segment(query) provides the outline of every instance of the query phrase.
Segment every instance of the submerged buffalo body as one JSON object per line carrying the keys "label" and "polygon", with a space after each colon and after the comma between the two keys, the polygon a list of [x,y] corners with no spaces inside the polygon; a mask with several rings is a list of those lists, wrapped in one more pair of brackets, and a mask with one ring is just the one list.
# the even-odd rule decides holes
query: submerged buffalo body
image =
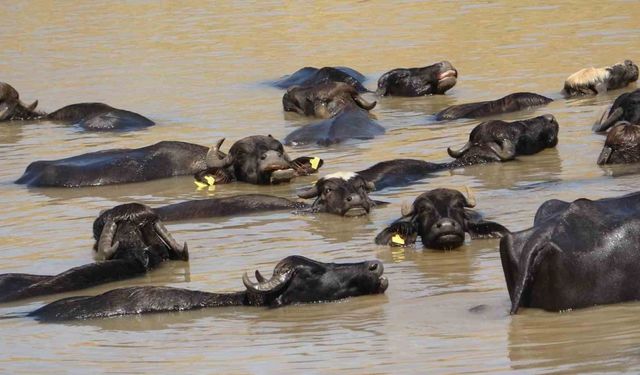
{"label": "submerged buffalo body", "polygon": [[617,123],[608,133],[603,149],[600,154],[597,161],[597,165],[635,163],[640,162],[640,125],[635,125],[625,121]]}
{"label": "submerged buffalo body", "polygon": [[638,245],[640,241],[640,192],[619,197],[596,200],[581,199],[571,202],[552,200],[543,203],[538,210],[532,228],[506,235],[500,242],[500,255],[511,302],[511,313],[515,314],[522,307],[541,308],[550,311],[557,311],[640,299],[640,251]]}
{"label": "submerged buffalo body", "polygon": [[559,126],[554,116],[549,114],[525,120],[510,122],[495,120],[484,122],[475,127],[470,134],[468,142],[459,150],[447,149],[450,156],[458,159],[471,156],[470,154],[483,155],[482,160],[495,158],[499,161],[511,160],[518,155],[529,155],[537,153],[546,148],[556,147],[558,139]]}
{"label": "submerged buffalo body", "polygon": [[0,81],[0,121],[33,120],[41,119],[77,125],[83,129],[97,131],[130,130],[145,128],[156,124],[153,121],[139,114],[129,111],[115,108],[102,103],[81,103],[69,105],[49,114],[34,110],[39,102],[35,101],[30,106],[20,102],[18,92],[10,85]]}
{"label": "submerged buffalo body", "polygon": [[336,116],[319,122],[307,125],[295,130],[286,136],[284,140],[285,144],[294,146],[314,143],[325,146],[345,141],[351,139],[365,140],[374,138],[385,133],[385,129],[374,120],[367,111],[359,108],[355,108],[348,110],[339,112]]}
{"label": "submerged buffalo body", "polygon": [[166,287],[134,287],[117,289],[92,297],[74,297],[58,300],[45,306],[29,314],[40,320],[47,321],[100,318],[122,315],[191,310],[204,308],[230,306],[260,306],[277,307],[295,304],[331,301],[364,295],[384,293],[388,286],[388,280],[383,275],[383,264],[378,261],[368,261],[357,263],[323,263],[299,256],[289,256],[278,263],[269,279],[262,276],[260,272],[255,272],[257,282],[253,282],[245,272],[242,280],[246,290],[233,293],[221,294]]}
{"label": "submerged buffalo body", "polygon": [[457,83],[458,72],[449,61],[442,61],[426,67],[408,69],[402,68],[392,70],[384,74],[379,78],[377,88],[377,94],[383,96],[405,96],[409,97],[439,94],[443,94]]}
{"label": "submerged buffalo body", "polygon": [[301,86],[314,86],[328,82],[344,82],[354,87],[359,92],[364,92],[368,91],[362,84],[365,80],[365,76],[353,69],[345,67],[325,67],[321,68],[305,67],[288,76],[286,76],[275,82],[274,85],[279,88],[287,89],[294,85]]}
{"label": "submerged buffalo body", "polygon": [[435,114],[436,120],[450,120],[464,118],[476,118],[501,114],[523,110],[546,105],[554,100],[534,93],[525,92],[521,92],[508,95],[502,98],[492,101],[486,101],[450,106]]}
{"label": "submerged buffalo body", "polygon": [[612,105],[603,115],[603,116],[593,127],[593,132],[604,132],[619,121],[625,121],[636,125],[640,125],[640,88],[632,92],[622,94],[616,99]]}
{"label": "submerged buffalo body", "polygon": [[420,236],[424,247],[439,249],[453,249],[462,245],[465,239],[465,233],[469,233],[472,238],[498,238],[509,232],[502,225],[481,219],[478,214],[467,209],[475,206],[475,199],[469,190],[467,198],[457,190],[447,189],[436,189],[424,193],[417,197],[411,207],[403,208],[402,217],[395,221],[376,236],[375,242],[379,244],[397,246],[411,245],[416,242],[417,236]]}
{"label": "submerged buffalo body", "polygon": [[160,221],[157,214],[148,207],[137,203],[119,205],[104,212],[93,223],[93,234],[96,241],[94,248],[94,257],[98,262],[73,268],[57,275],[4,274],[0,276],[0,302],[5,302],[81,289],[113,281],[134,277],[150,270],[167,260],[188,260],[187,244],[179,245]]}
{"label": "submerged buffalo body", "polygon": [[591,67],[583,69],[569,76],[565,81],[563,92],[564,96],[589,95],[593,95],[611,90],[625,87],[631,83],[638,80],[639,72],[638,66],[630,60],[625,61],[608,67],[598,68]]}
{"label": "submerged buffalo body", "polygon": [[356,109],[360,108],[369,111],[375,107],[376,102],[369,103],[363,98],[354,87],[342,82],[327,82],[313,86],[294,86],[289,88],[283,97],[283,107],[285,111],[292,112],[307,116],[314,116],[324,118],[330,118],[345,110]]}
{"label": "submerged buffalo body", "polygon": [[93,152],[59,160],[32,162],[16,183],[40,187],[71,187],[94,186],[145,181],[181,175],[192,175],[207,168],[205,160],[209,147],[189,143],[172,141],[164,141],[153,145],[136,149],[116,149]]}

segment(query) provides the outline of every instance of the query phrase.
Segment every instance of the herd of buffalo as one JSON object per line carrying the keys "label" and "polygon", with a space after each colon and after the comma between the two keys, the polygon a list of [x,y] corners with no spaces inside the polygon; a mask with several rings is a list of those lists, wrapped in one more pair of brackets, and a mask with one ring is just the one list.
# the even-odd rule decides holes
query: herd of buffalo
{"label": "herd of buffalo", "polygon": [[[424,247],[435,249],[453,249],[463,245],[467,232],[472,239],[501,238],[499,250],[513,315],[522,307],[557,311],[640,299],[640,215],[640,193],[598,200],[580,199],[570,202],[549,199],[538,208],[532,228],[515,233],[471,210],[477,204],[471,190],[434,189],[420,194],[411,205],[403,206],[399,217],[376,235],[375,243],[385,246],[410,246],[420,238]],[[363,87],[364,75],[347,67],[304,68],[270,84],[286,90],[282,98],[283,110],[317,119],[287,135],[282,143],[270,135],[253,135],[237,140],[224,152],[222,138],[211,147],[176,141],[164,141],[137,149],[109,149],[56,160],[33,161],[15,183],[38,187],[80,187],[138,182],[191,174],[199,187],[236,182],[264,185],[286,183],[297,177],[317,173],[326,161],[310,156],[290,157],[283,145],[313,144],[326,145],[351,139],[370,139],[386,132],[369,112],[377,103],[363,97],[441,95],[457,84],[458,72],[450,62],[444,61],[426,67],[390,70],[379,78],[375,94]],[[256,194],[194,200],[154,208],[138,203],[123,204],[100,213],[93,224],[95,262],[54,275],[0,274],[0,303],[83,289],[144,274],[166,261],[189,261],[188,245],[177,242],[163,223],[268,211],[322,212],[344,216],[362,216],[383,203],[369,198],[370,191],[411,184],[437,171],[510,160],[557,146],[559,125],[554,116],[549,114],[515,122],[496,120],[483,121],[471,131],[467,144],[447,148],[451,162],[435,163],[414,159],[384,160],[364,170],[327,174],[297,194],[300,199]],[[255,271],[255,282],[245,273],[242,278],[245,290],[224,294],[156,286],[119,288],[96,296],[77,296],[57,300],[32,312],[28,315],[44,321],[82,319],[238,305],[276,307],[291,304],[325,301],[385,292],[389,284],[379,260],[356,263],[323,263],[300,256],[289,256],[278,263],[269,277]],[[36,109],[38,102],[24,104],[13,86],[0,82],[0,121],[54,121],[81,127],[87,131],[126,131],[154,126],[154,122],[139,114],[100,103],[76,103],[48,113]],[[620,95],[592,128],[595,132],[607,133],[597,164],[640,163],[640,89]],[[583,69],[567,77],[562,93],[564,97],[595,94],[624,87],[638,80],[638,66],[628,60],[608,67]],[[450,106],[432,115],[434,121],[484,117],[546,105],[555,99],[528,92],[519,92],[494,100]]]}

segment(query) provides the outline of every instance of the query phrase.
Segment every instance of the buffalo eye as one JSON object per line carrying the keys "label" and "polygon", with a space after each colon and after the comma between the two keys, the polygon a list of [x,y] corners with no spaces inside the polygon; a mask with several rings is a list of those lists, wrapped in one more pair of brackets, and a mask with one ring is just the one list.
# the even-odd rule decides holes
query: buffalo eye
{"label": "buffalo eye", "polygon": [[332,189],[330,188],[325,188],[324,191],[325,194],[328,194],[332,192]]}
{"label": "buffalo eye", "polygon": [[260,160],[265,160],[267,156],[266,154],[262,154],[260,158],[262,159]]}

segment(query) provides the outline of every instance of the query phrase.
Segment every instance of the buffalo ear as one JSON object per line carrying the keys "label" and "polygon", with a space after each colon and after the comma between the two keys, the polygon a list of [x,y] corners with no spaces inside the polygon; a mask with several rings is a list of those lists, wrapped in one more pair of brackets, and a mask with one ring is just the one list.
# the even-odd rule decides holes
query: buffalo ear
{"label": "buffalo ear", "polygon": [[311,187],[305,190],[298,193],[297,192],[298,197],[305,199],[308,199],[316,197],[320,194],[319,193],[318,182]]}
{"label": "buffalo ear", "polygon": [[505,227],[500,224],[494,222],[481,220],[479,221],[467,221],[467,230],[471,236],[472,239],[493,238],[500,238],[511,232]]}
{"label": "buffalo ear", "polygon": [[375,238],[375,243],[379,245],[398,246],[402,247],[414,244],[416,242],[417,234],[414,223],[408,220],[400,219],[381,231]]}

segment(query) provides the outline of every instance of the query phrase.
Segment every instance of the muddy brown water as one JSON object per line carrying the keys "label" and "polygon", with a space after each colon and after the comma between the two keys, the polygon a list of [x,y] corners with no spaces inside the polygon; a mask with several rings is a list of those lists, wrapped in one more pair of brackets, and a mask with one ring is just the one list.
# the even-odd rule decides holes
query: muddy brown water
{"label": "muddy brown water", "polygon": [[[458,84],[443,97],[381,98],[374,112],[388,133],[370,141],[354,141],[326,148],[307,146],[289,150],[292,155],[320,156],[326,160],[322,173],[361,169],[381,160],[407,156],[432,161],[447,161],[446,146],[463,144],[477,120],[432,123],[428,115],[451,104],[498,98],[514,91],[531,91],[558,97],[564,78],[583,67],[610,65],[626,58],[638,60],[640,6],[636,1],[404,2],[293,3],[265,2],[254,4],[182,2],[173,4],[134,2],[123,4],[33,1],[0,3],[2,44],[0,59],[1,79],[14,85],[26,102],[39,99],[41,108],[49,111],[74,102],[100,101],[148,115],[159,125],[142,131],[116,134],[87,133],[68,126],[44,123],[4,124],[0,127],[0,271],[53,274],[91,261],[91,224],[99,211],[124,202],[139,201],[152,206],[205,197],[256,192],[288,196],[317,177],[302,178],[290,185],[264,187],[236,184],[216,187],[214,191],[197,191],[190,177],[119,186],[79,189],[37,189],[13,184],[31,160],[59,158],[107,148],[144,146],[164,139],[210,144],[223,135],[230,142],[248,135],[270,133],[279,139],[309,120],[281,112],[281,91],[262,84],[305,66],[349,66],[367,74],[370,89],[382,73],[393,68],[424,66],[447,58],[460,72]],[[169,224],[174,237],[190,244],[191,262],[168,264],[146,276],[73,294],[93,294],[124,285],[166,285],[213,291],[239,290],[243,271],[258,268],[266,273],[283,257],[296,253],[323,261],[382,260],[391,285],[385,294],[329,303],[275,309],[227,308],[58,324],[40,324],[22,315],[61,295],[0,306],[0,373],[100,372],[257,373],[295,372],[310,373],[605,372],[636,372],[640,370],[640,304],[619,304],[557,314],[527,308],[512,318],[495,240],[475,240],[454,251],[430,251],[419,248],[395,249],[373,245],[374,234],[398,215],[401,203],[431,188],[471,186],[476,192],[480,212],[516,231],[531,225],[536,208],[547,199],[601,198],[636,191],[638,167],[599,168],[595,163],[604,139],[589,130],[606,105],[628,88],[598,96],[556,101],[544,108],[501,117],[511,121],[551,112],[561,123],[558,148],[512,162],[438,173],[415,185],[376,192],[374,198],[391,202],[365,218],[343,218],[325,215],[295,215],[285,212]]]}

